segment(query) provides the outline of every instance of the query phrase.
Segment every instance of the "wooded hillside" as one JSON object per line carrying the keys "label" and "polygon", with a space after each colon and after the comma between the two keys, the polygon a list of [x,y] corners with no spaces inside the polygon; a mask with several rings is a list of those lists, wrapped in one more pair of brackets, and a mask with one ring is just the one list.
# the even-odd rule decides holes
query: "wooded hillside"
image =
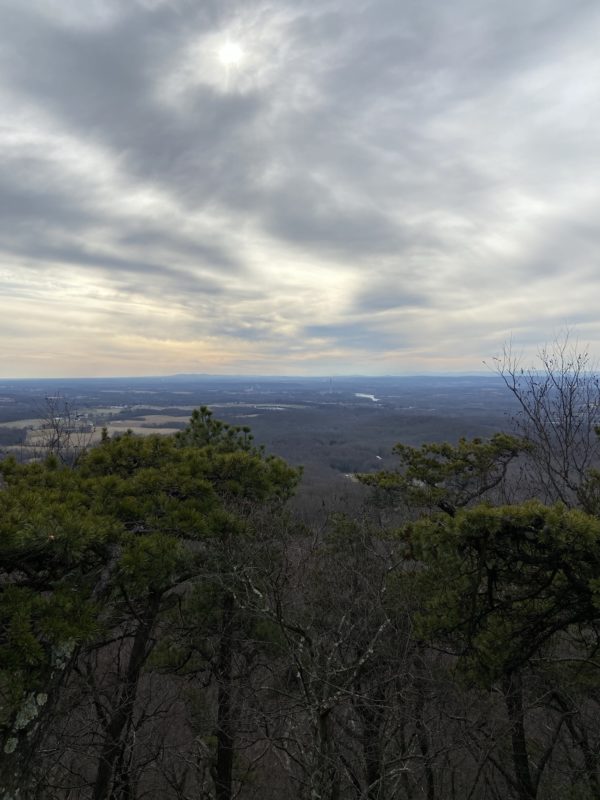
{"label": "wooded hillside", "polygon": [[291,797],[300,800],[534,800],[600,798],[600,656],[600,481],[597,427],[600,393],[585,358],[572,358],[564,347],[533,372],[519,371],[508,353],[499,370],[522,407],[515,434],[416,447],[396,445],[397,468],[359,476],[372,491],[362,512],[332,515],[324,526],[307,526],[286,508],[300,473],[254,445],[250,431],[221,424],[206,407],[196,410],[185,430],[170,436],[104,436],[100,444],[71,458],[53,451],[42,461],[20,464],[9,458],[0,463],[0,786],[3,798],[220,800]]}

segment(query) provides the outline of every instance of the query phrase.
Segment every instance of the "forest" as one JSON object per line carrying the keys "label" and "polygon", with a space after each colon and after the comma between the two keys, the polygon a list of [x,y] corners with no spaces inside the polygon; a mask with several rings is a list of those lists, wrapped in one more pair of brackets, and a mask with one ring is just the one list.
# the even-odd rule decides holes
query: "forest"
{"label": "forest", "polygon": [[4,800],[277,800],[599,800],[600,791],[600,383],[588,357],[564,341],[541,351],[539,363],[525,370],[508,349],[496,367],[517,408],[512,432],[418,445],[393,442],[394,465],[355,476],[364,486],[365,503],[307,520],[291,502],[302,472],[256,444],[249,428],[220,422],[207,406],[194,410],[187,426],[170,435],[105,434],[95,446],[74,448],[69,437],[55,437],[42,458],[23,463],[10,456],[0,462],[0,797]]}

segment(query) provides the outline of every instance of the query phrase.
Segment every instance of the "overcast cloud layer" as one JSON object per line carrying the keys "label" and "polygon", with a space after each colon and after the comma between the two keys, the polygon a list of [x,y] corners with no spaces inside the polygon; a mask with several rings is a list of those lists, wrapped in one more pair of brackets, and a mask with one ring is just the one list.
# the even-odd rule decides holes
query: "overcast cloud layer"
{"label": "overcast cloud layer", "polygon": [[[600,356],[600,4],[595,0],[455,0],[451,3],[413,0],[0,0],[0,376],[126,375],[189,372],[287,374],[387,373],[478,370],[509,336],[524,349],[543,343],[567,324]],[[228,41],[241,48],[241,61],[226,66],[218,55]]]}

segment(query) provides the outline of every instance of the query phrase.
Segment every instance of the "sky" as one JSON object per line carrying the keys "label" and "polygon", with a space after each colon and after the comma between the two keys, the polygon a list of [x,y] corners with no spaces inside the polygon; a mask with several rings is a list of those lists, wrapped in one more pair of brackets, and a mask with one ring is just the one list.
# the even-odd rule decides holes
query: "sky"
{"label": "sky", "polygon": [[600,357],[600,4],[595,0],[129,0],[0,0],[0,377],[163,375],[176,373],[324,375],[478,371],[510,338],[526,357],[567,327]]}

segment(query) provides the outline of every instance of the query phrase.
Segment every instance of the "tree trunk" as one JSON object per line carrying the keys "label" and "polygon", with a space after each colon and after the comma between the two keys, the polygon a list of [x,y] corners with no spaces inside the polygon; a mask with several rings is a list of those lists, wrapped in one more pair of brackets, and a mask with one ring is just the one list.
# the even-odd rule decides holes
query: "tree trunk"
{"label": "tree trunk", "polygon": [[232,712],[232,667],[233,645],[234,607],[234,598],[228,593],[223,600],[222,613],[222,627],[217,668],[218,690],[217,725],[217,749],[215,771],[215,786],[216,800],[231,800],[232,795],[234,745],[234,736]]}
{"label": "tree trunk", "polygon": [[330,708],[325,708],[317,711],[317,716],[315,723],[316,764],[311,777],[311,800],[339,800],[339,776],[332,755],[332,747],[330,727]]}
{"label": "tree trunk", "polygon": [[361,740],[365,769],[365,777],[367,788],[367,800],[384,800],[385,796],[381,766],[381,754],[380,733],[383,717],[383,706],[384,700],[383,693],[380,686],[369,698],[359,685],[355,688],[361,699],[357,705],[357,710],[362,722],[362,735]]}
{"label": "tree trunk", "polygon": [[598,777],[598,757],[590,743],[587,734],[587,730],[582,722],[578,725],[576,720],[577,714],[577,710],[572,702],[564,697],[558,692],[554,692],[553,696],[566,716],[565,721],[573,742],[581,751],[583,758],[585,772],[589,786],[590,796],[594,800],[600,800],[600,783]]}
{"label": "tree trunk", "polygon": [[124,682],[119,692],[113,713],[105,730],[104,742],[98,766],[93,795],[94,800],[127,800],[129,780],[123,769],[117,770],[118,766],[128,763],[127,752],[129,733],[131,727],[137,690],[142,670],[150,651],[149,644],[160,605],[161,596],[157,592],[150,599],[144,615],[135,633]]}
{"label": "tree trunk", "polygon": [[425,778],[426,796],[427,800],[435,800],[436,793],[435,786],[435,778],[430,753],[430,746],[429,735],[424,718],[426,697],[425,693],[424,666],[421,656],[417,656],[415,660],[415,679],[414,681],[416,693],[415,714],[415,723],[417,739],[423,760]]}
{"label": "tree trunk", "polygon": [[0,755],[0,797],[4,800],[12,800],[18,798],[19,790],[28,790],[30,785],[27,775],[27,766],[31,748],[27,737],[24,731],[15,731],[13,735],[7,737],[1,742],[2,748]]}
{"label": "tree trunk", "polygon": [[26,796],[34,781],[32,770],[32,763],[46,727],[52,719],[52,714],[62,686],[77,655],[75,641],[54,647],[49,657],[49,667],[44,677],[40,679],[37,691],[32,691],[23,698],[20,707],[12,717],[11,724],[7,725],[0,736],[0,796],[2,800]]}
{"label": "tree trunk", "polygon": [[518,795],[519,800],[535,800],[537,794],[531,773],[524,722],[523,698],[521,677],[518,672],[514,672],[504,678],[503,689],[508,716],[511,724],[511,734],[512,756]]}

